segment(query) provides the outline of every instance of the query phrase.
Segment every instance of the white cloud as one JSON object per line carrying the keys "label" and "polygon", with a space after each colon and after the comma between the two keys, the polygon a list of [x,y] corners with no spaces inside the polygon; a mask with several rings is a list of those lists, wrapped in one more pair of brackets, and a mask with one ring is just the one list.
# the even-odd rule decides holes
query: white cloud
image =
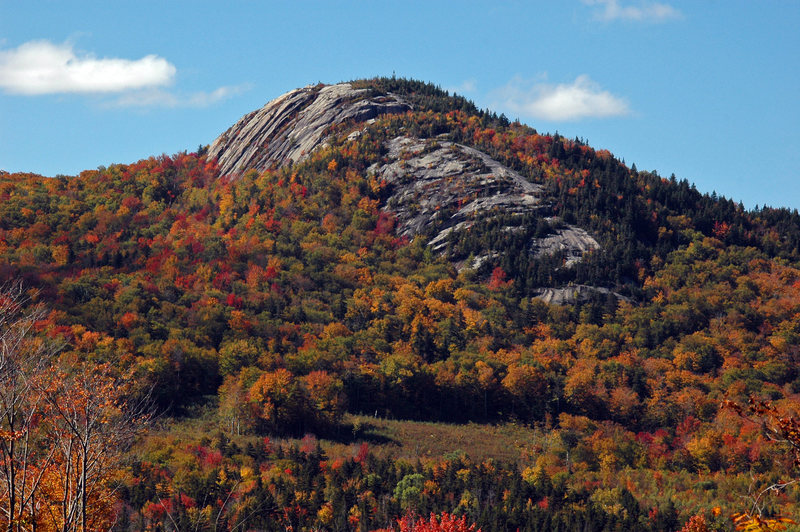
{"label": "white cloud", "polygon": [[119,97],[112,105],[119,107],[166,107],[170,108],[187,107],[206,107],[240,94],[252,87],[248,84],[233,86],[224,86],[210,92],[199,92],[183,95],[159,89],[130,92]]}
{"label": "white cloud", "polygon": [[447,88],[451,93],[461,94],[475,92],[477,88],[477,81],[473,78],[471,78],[462,82],[460,85]]}
{"label": "white cloud", "polygon": [[137,60],[113,58],[97,58],[90,54],[75,51],[70,43],[56,44],[45,41],[30,41],[14,49],[0,50],[0,88],[9,93],[32,95],[67,93],[109,93],[163,86],[172,82],[177,69],[166,60],[155,55],[149,55]]}
{"label": "white cloud", "polygon": [[651,1],[641,1],[637,6],[629,5],[622,5],[619,0],[581,0],[585,5],[596,6],[594,13],[594,18],[599,20],[608,21],[620,20],[635,21],[660,22],[682,18],[682,13],[675,8],[667,4]]}
{"label": "white cloud", "polygon": [[555,85],[544,82],[526,82],[520,78],[515,78],[505,86],[494,92],[498,107],[523,116],[553,121],[571,121],[586,118],[606,118],[630,114],[630,109],[626,101],[604,90],[586,75],[580,75],[572,83]]}

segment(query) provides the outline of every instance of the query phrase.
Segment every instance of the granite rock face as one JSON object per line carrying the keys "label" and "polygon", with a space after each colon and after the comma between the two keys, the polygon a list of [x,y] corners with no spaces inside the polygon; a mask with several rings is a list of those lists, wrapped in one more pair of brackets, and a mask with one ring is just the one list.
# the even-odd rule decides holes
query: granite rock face
{"label": "granite rock face", "polygon": [[451,142],[407,137],[398,137],[388,141],[387,164],[373,165],[369,170],[390,184],[392,192],[384,208],[394,214],[397,220],[398,235],[412,237],[423,232],[447,212],[444,229],[429,243],[435,248],[452,229],[468,227],[476,215],[494,210],[521,213],[533,211],[541,201],[542,188],[502,165],[482,152],[469,147]]}
{"label": "granite rock face", "polygon": [[346,121],[363,122],[383,114],[407,112],[412,107],[396,96],[369,97],[367,89],[355,89],[348,83],[326,86],[309,86],[291,91],[273,100],[260,109],[246,115],[214,141],[209,148],[209,157],[217,157],[221,174],[234,176],[252,168],[261,171],[269,168],[300,161],[324,142],[325,135],[329,127]]}
{"label": "granite rock face", "polygon": [[[412,137],[397,137],[387,142],[388,153],[381,164],[375,163],[368,171],[390,184],[391,194],[383,209],[393,214],[397,222],[396,229],[398,235],[411,237],[429,232],[435,226],[435,232],[428,244],[435,252],[444,252],[451,233],[468,230],[479,217],[506,214],[533,214],[547,204],[542,187],[527,180],[521,175],[480,151],[464,145],[437,139],[423,139]],[[566,224],[546,237],[531,240],[529,246],[530,254],[541,256],[564,252],[565,260],[564,267],[569,267],[582,259],[583,254],[600,248],[599,244],[583,229]],[[458,262],[456,268],[478,267],[486,260],[493,258],[497,254],[488,250],[469,264]],[[548,218],[547,222],[559,222]]]}
{"label": "granite rock face", "polygon": [[552,234],[540,239],[536,239],[532,244],[531,249],[535,256],[551,255],[563,251],[565,256],[565,261],[564,266],[569,267],[582,260],[584,253],[600,249],[600,244],[583,229],[570,225],[565,227],[557,230]]}
{"label": "granite rock face", "polygon": [[630,302],[630,299],[610,290],[606,288],[583,285],[572,285],[560,288],[541,288],[535,291],[534,296],[548,304],[561,305],[579,303],[588,301],[593,297],[597,295],[605,297],[612,297],[617,300]]}

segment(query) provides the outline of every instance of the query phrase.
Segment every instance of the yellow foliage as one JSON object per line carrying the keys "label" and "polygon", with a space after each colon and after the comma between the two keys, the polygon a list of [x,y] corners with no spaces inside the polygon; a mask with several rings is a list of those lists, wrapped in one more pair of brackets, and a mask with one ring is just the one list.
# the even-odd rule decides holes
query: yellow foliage
{"label": "yellow foliage", "polygon": [[732,516],[736,526],[736,530],[746,532],[772,532],[786,530],[786,524],[797,524],[792,519],[784,517],[764,518],[758,515],[750,515],[746,513],[737,513]]}

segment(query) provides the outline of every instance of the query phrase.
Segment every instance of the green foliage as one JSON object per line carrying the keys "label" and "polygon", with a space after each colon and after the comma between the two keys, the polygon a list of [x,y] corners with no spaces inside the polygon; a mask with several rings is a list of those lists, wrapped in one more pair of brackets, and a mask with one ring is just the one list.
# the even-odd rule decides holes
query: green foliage
{"label": "green foliage", "polygon": [[404,476],[397,484],[394,490],[394,498],[399,502],[402,509],[407,510],[411,509],[415,510],[421,501],[421,497],[424,487],[424,478],[422,474],[417,473],[413,473]]}

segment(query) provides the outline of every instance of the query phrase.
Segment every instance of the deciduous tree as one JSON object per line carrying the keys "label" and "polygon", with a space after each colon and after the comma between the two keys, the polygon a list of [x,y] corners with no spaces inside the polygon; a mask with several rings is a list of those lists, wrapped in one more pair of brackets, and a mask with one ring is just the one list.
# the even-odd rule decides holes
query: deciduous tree
{"label": "deciduous tree", "polygon": [[0,286],[0,525],[9,532],[27,530],[36,519],[36,499],[43,474],[52,460],[52,451],[39,445],[38,433],[41,422],[41,411],[43,396],[39,384],[40,378],[56,350],[54,346],[36,337],[34,329],[36,323],[44,318],[46,312],[42,306],[33,305],[20,282]]}
{"label": "deciduous tree", "polygon": [[94,365],[80,362],[68,356],[48,370],[47,379],[49,384],[44,390],[45,440],[52,450],[53,459],[48,476],[50,480],[45,493],[55,529],[81,531],[106,529],[113,517],[114,490],[110,483],[123,467],[124,454],[150,417],[145,402],[129,400],[130,378],[119,377],[107,364]]}

